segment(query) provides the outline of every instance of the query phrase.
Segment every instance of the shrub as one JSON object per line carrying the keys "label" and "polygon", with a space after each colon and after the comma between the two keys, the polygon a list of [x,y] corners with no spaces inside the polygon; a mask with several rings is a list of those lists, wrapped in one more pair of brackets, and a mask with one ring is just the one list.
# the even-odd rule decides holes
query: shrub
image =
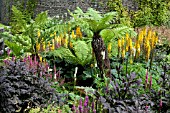
{"label": "shrub", "polygon": [[33,74],[32,70],[29,70],[26,66],[25,62],[19,61],[21,60],[15,61],[6,60],[5,63],[5,65],[0,68],[0,101],[1,99],[0,106],[0,112],[6,112],[10,113],[18,111],[20,112],[24,112],[26,110],[30,110],[26,108],[32,108],[38,106],[41,108],[43,108],[47,106],[49,104],[53,102],[56,104],[61,103],[60,98],[55,91],[55,89],[51,88],[51,84],[48,81],[48,79],[45,79],[41,77],[39,77]]}

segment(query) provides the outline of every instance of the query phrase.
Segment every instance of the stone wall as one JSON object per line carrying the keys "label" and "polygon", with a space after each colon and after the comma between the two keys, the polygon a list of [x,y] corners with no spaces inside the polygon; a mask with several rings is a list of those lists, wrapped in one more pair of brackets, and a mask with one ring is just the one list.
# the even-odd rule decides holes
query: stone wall
{"label": "stone wall", "polygon": [[[49,16],[57,16],[63,19],[65,18],[69,18],[68,11],[67,11],[68,9],[72,11],[76,9],[76,7],[79,7],[85,11],[86,10],[90,7],[91,7],[101,12],[105,12],[107,8],[106,5],[106,4],[108,0],[39,0],[37,8],[35,10],[35,14],[37,14],[43,11],[49,10],[48,11]],[[15,0],[0,0],[0,21],[5,24],[7,24],[11,15],[11,8],[13,4],[17,4],[13,1]],[[129,7],[129,9],[136,9],[135,3],[131,1],[134,1],[132,0],[123,0],[123,5]],[[25,2],[28,0],[24,0]]]}
{"label": "stone wall", "polygon": [[[90,7],[95,8],[97,10],[101,11],[105,11],[106,5],[106,1],[108,0],[101,0],[103,1],[97,0],[95,1],[97,2],[92,2],[92,0],[48,0],[50,1],[44,0],[40,0],[36,10],[36,13],[40,13],[39,12],[48,10],[49,17],[50,16],[58,16],[62,18],[66,18],[69,17],[68,10],[68,8],[71,12],[72,11],[76,9],[76,7],[79,7],[85,11],[86,10]],[[100,5],[101,4],[103,5]]]}

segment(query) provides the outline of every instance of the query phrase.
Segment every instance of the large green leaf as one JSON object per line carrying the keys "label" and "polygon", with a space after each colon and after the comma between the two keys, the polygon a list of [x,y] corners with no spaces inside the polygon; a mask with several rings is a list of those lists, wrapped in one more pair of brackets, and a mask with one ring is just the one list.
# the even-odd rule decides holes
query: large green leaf
{"label": "large green leaf", "polygon": [[35,19],[35,24],[38,25],[45,24],[48,19],[47,11],[45,12],[43,12],[37,15],[37,17]]}
{"label": "large green leaf", "polygon": [[79,64],[84,65],[89,62],[90,58],[91,60],[92,58],[91,48],[90,45],[86,44],[86,42],[84,41],[78,41],[74,43],[75,47],[74,45],[74,48],[73,48],[77,57]]}
{"label": "large green leaf", "polygon": [[75,56],[70,50],[70,49],[63,47],[61,47],[55,50],[48,53],[47,54],[51,56],[51,55],[57,57],[58,57],[64,60],[69,63],[78,64],[82,65],[82,66],[86,65],[86,64],[91,62],[92,58],[91,48],[90,44],[86,44],[86,42],[84,41],[76,41],[78,42],[74,42],[73,45],[74,46],[73,49],[75,53]]}
{"label": "large green leaf", "polygon": [[6,40],[5,39],[5,44],[10,48],[15,55],[15,56],[19,56],[22,55],[21,49],[22,51],[22,46],[19,46],[18,44],[11,42],[10,42]]}

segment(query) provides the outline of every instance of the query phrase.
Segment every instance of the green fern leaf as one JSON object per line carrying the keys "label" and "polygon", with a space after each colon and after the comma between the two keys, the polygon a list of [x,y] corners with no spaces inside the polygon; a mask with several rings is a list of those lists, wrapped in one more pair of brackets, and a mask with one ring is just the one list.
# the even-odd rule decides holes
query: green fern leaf
{"label": "green fern leaf", "polygon": [[90,60],[87,58],[91,58],[93,57],[89,56],[89,52],[91,56],[91,49],[89,45],[87,45],[85,41],[78,41],[74,43],[75,47],[74,45],[74,48],[73,48],[77,57],[79,64],[84,65],[87,63],[87,59]]}

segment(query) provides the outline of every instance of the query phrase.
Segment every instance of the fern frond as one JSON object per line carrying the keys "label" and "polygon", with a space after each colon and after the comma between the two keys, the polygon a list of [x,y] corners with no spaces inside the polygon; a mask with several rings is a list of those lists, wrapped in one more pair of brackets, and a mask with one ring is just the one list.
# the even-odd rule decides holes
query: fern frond
{"label": "fern frond", "polygon": [[125,36],[126,33],[130,34],[131,37],[133,37],[137,35],[137,33],[132,29],[134,28],[130,28],[126,26],[120,26],[122,27],[118,27],[111,29],[105,29],[100,32],[100,34],[105,41],[105,42],[109,42],[107,41],[113,40],[117,38],[121,38]]}
{"label": "fern frond", "polygon": [[90,58],[92,58],[91,54],[89,56],[89,53],[91,53],[91,48],[89,45],[87,45],[85,41],[78,41],[74,43],[75,47],[74,45],[74,48],[73,48],[77,57],[79,64],[84,65],[87,63],[87,59]]}
{"label": "fern frond", "polygon": [[14,6],[12,6],[12,15],[13,13],[12,18],[12,23],[11,21],[12,31],[13,33],[17,33],[24,32],[26,28],[27,22],[25,21],[25,17],[23,13]]}

